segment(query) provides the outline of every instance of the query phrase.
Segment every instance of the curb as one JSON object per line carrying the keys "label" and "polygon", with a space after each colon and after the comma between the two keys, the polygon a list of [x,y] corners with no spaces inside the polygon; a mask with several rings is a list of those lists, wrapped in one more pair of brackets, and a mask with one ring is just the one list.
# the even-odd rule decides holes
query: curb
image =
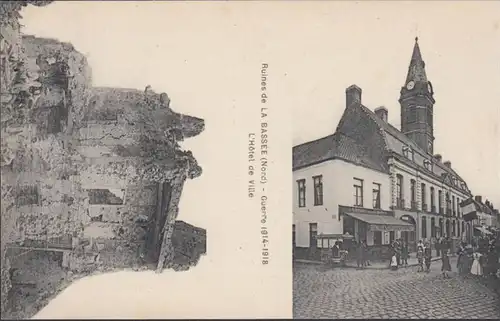
{"label": "curb", "polygon": [[[293,263],[309,264],[314,265],[326,265],[324,262],[320,261],[305,260],[301,259],[296,259],[298,260],[293,260]],[[384,266],[382,267],[365,267],[365,269],[378,270],[386,270],[390,268],[388,266]],[[432,263],[433,262],[437,261],[442,259],[438,257],[430,259]],[[407,268],[408,267],[413,267],[418,265],[418,263],[411,263],[413,264],[408,264]],[[345,266],[341,268],[357,268],[356,266],[348,265]]]}

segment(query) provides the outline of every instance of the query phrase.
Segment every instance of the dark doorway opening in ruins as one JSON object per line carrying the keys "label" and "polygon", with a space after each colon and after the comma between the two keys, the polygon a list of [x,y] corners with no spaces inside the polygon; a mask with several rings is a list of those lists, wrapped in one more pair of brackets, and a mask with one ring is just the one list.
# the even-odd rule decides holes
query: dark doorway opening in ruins
{"label": "dark doorway opening in ruins", "polygon": [[157,263],[160,253],[164,231],[163,231],[167,218],[167,214],[170,206],[172,191],[172,186],[169,182],[166,182],[158,184],[157,199],[156,210],[153,212],[152,223],[148,231],[146,239],[146,244],[147,258],[149,263]]}

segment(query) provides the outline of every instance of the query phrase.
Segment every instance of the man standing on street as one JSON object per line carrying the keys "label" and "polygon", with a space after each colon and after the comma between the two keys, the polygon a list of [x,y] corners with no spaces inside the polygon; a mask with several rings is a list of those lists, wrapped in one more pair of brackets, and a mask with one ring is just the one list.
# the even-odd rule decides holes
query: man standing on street
{"label": "man standing on street", "polygon": [[426,268],[426,273],[430,272],[430,268],[432,255],[431,248],[429,243],[428,241],[425,245],[424,252],[424,260]]}

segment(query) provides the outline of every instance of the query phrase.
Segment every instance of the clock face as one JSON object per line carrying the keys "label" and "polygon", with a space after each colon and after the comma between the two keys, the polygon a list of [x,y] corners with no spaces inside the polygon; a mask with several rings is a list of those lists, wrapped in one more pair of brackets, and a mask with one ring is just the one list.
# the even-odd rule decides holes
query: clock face
{"label": "clock face", "polygon": [[407,86],[406,86],[408,90],[412,90],[414,88],[415,84],[415,82],[413,81],[409,81],[411,82],[408,82]]}

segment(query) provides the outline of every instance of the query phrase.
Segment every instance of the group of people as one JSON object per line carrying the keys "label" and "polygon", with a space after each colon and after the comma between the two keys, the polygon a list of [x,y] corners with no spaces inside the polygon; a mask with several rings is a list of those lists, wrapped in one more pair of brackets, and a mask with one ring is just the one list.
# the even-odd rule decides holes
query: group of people
{"label": "group of people", "polygon": [[[417,254],[416,254],[418,262],[418,272],[430,272],[430,270],[432,259],[432,250],[431,246],[429,242],[425,242],[425,244],[421,239],[417,244]],[[424,268],[425,265],[425,270]]]}
{"label": "group of people", "polygon": [[484,277],[489,276],[493,276],[498,277],[499,269],[499,260],[500,244],[498,244],[499,235],[493,233],[489,235],[483,235],[469,244],[462,242],[457,251],[458,258],[457,267],[459,274],[466,276],[470,274]]}
{"label": "group of people", "polygon": [[409,249],[408,244],[402,239],[395,239],[391,245],[391,253],[390,268],[396,271],[399,267],[403,266],[408,267]]}
{"label": "group of people", "polygon": [[369,259],[367,241],[365,240],[359,241],[361,242],[354,241],[353,245],[356,251],[356,255],[357,267],[362,269],[370,265]]}

